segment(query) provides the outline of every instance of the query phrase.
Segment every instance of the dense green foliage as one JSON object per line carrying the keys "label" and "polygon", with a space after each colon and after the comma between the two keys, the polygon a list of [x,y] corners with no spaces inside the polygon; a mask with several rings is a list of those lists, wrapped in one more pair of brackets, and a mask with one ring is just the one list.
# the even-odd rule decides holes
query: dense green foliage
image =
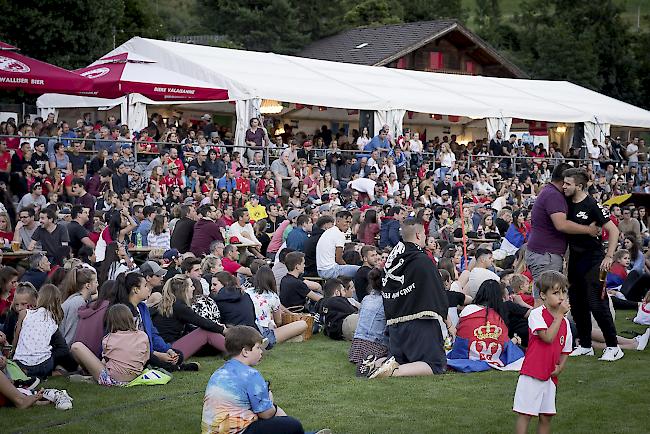
{"label": "dense green foliage", "polygon": [[[459,19],[535,78],[568,80],[619,99],[650,108],[650,80],[646,72],[650,66],[650,36],[644,31],[650,0],[642,0],[631,6],[620,0],[569,1],[562,0],[248,0],[71,0],[64,3],[49,0],[0,1],[4,13],[0,25],[0,39],[21,47],[24,53],[68,68],[81,68],[133,36],[163,38],[172,35],[216,34],[222,37],[219,45],[236,48],[294,54],[311,42],[352,27],[451,18]],[[641,12],[641,33],[636,28],[636,6]]]}

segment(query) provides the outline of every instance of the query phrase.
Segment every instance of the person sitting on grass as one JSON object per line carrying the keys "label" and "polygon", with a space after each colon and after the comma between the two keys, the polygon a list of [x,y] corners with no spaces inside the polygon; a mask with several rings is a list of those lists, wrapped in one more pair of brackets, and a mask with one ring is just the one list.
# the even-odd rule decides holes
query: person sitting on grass
{"label": "person sitting on grass", "polygon": [[277,324],[282,324],[281,305],[277,290],[275,278],[271,269],[266,265],[259,268],[256,273],[253,280],[254,288],[247,289],[246,292],[251,298],[255,307],[256,323],[257,327],[268,341],[268,345],[265,349],[271,349],[276,343],[280,343],[304,333],[307,328],[307,323],[303,320],[296,321],[285,325],[278,326]]}
{"label": "person sitting on grass", "polygon": [[351,341],[353,337],[359,319],[358,310],[355,306],[351,304],[348,298],[352,296],[353,291],[348,285],[347,288],[341,280],[335,278],[327,280],[324,286],[324,298],[317,302],[316,307],[316,311],[318,314],[318,322],[323,325],[324,334],[334,340],[345,339]]}
{"label": "person sitting on grass", "polygon": [[0,356],[0,408],[6,406],[10,403],[14,405],[18,409],[26,409],[36,404],[39,400],[43,399],[43,389],[40,390],[32,395],[26,395],[21,390],[17,389],[8,377],[2,372],[6,366],[6,359],[4,356]]}
{"label": "person sitting on grass", "polygon": [[92,377],[99,385],[108,386],[124,386],[142,373],[150,354],[148,337],[145,332],[137,329],[131,311],[125,304],[113,304],[107,311],[105,321],[107,333],[102,342],[102,360],[96,357],[93,351],[80,342],[73,343],[71,350],[73,356],[77,361]]}
{"label": "person sitting on grass", "polygon": [[637,324],[644,325],[650,325],[650,291],[648,291],[643,299],[639,304],[638,311],[633,321]]}
{"label": "person sitting on grass", "polygon": [[520,434],[527,433],[531,417],[539,416],[538,432],[551,432],[551,419],[556,413],[555,399],[558,375],[562,372],[572,348],[572,337],[570,325],[565,316],[570,310],[567,291],[568,279],[558,271],[544,271],[536,282],[543,305],[532,310],[528,318],[530,337],[528,348],[521,368],[514,399],[513,411],[517,412],[516,432]]}
{"label": "person sitting on grass", "polygon": [[374,364],[374,358],[380,358],[388,356],[388,338],[386,320],[381,293],[381,270],[373,267],[367,275],[368,287],[370,291],[362,300],[357,324],[349,351],[348,360],[357,365],[356,376],[361,377],[366,375],[368,370],[366,363],[369,361]]}
{"label": "person sitting on grass", "polygon": [[14,339],[14,354],[13,359],[28,376],[43,379],[51,375],[55,365],[51,342],[53,335],[58,331],[58,327],[63,318],[63,311],[61,307],[61,296],[57,287],[53,285],[44,285],[39,292],[35,308],[22,311],[18,317]]}
{"label": "person sitting on grass", "polygon": [[149,298],[151,291],[143,275],[135,272],[121,273],[116,280],[115,295],[110,304],[125,304],[131,311],[132,315],[135,319],[138,330],[143,330],[147,335],[149,339],[150,358],[148,364],[165,369],[170,372],[181,370],[197,370],[191,365],[187,366],[183,364],[184,357],[181,351],[176,349],[163,340],[155,326],[153,325],[150,314],[145,302]]}
{"label": "person sitting on grass", "polygon": [[[157,307],[150,309],[152,321],[162,338],[167,342],[171,342],[173,347],[182,351],[186,360],[196,353],[204,346],[210,346],[221,352],[225,352],[223,333],[224,325],[204,318],[192,310],[191,303],[195,287],[191,279],[184,274],[179,274],[168,280],[163,287],[162,298]],[[192,366],[199,367],[198,363],[193,363]]]}
{"label": "person sitting on grass", "polygon": [[247,325],[256,329],[255,308],[249,295],[242,291],[242,289],[236,277],[226,271],[217,272],[215,276],[222,285],[216,292],[211,292],[210,296],[216,303],[220,312],[221,322],[227,326],[236,325]]}
{"label": "person sitting on grass", "polygon": [[[260,362],[263,352],[263,336],[254,328],[240,325],[227,328],[225,335],[225,344],[229,360],[212,374],[207,385],[203,402],[201,429],[202,434],[218,434],[226,432],[230,434],[303,434],[304,430],[300,421],[287,415],[274,401],[269,382],[265,381],[260,372],[253,368]],[[322,430],[315,434],[329,434],[330,430]]]}
{"label": "person sitting on grass", "polygon": [[104,335],[104,318],[109,306],[110,302],[115,296],[115,282],[113,279],[103,282],[99,290],[97,299],[86,306],[82,307],[78,310],[79,322],[73,342],[81,342],[93,352],[97,357],[101,357],[102,347],[102,339]]}
{"label": "person sitting on grass", "polygon": [[323,295],[311,289],[304,281],[299,278],[304,272],[305,264],[305,255],[301,252],[290,252],[285,259],[285,264],[288,270],[288,274],[282,278],[280,286],[280,298],[282,305],[293,311],[305,309],[306,300],[317,302],[324,297]]}

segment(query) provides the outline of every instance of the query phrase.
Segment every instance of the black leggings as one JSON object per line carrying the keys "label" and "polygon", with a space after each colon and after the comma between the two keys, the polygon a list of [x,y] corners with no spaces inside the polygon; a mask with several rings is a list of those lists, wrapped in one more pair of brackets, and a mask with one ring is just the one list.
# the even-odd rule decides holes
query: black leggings
{"label": "black leggings", "polygon": [[580,345],[585,348],[591,347],[592,343],[591,336],[592,327],[590,313],[594,317],[603,334],[608,347],[617,347],[616,328],[609,307],[608,297],[604,291],[603,284],[599,279],[599,272],[600,260],[588,260],[590,261],[578,260],[569,261],[568,279],[570,284],[569,289],[569,298],[571,306],[571,312],[577,328]]}
{"label": "black leggings", "polygon": [[288,416],[275,416],[269,419],[259,419],[257,420],[247,427],[243,434],[303,434],[304,430],[300,422],[295,418]]}
{"label": "black leggings", "polygon": [[179,355],[178,361],[176,365],[172,364],[173,363],[166,362],[160,359],[152,353],[148,362],[148,364],[154,367],[158,367],[166,370],[170,372],[178,371],[180,366],[184,361],[184,354],[180,350],[172,349]]}

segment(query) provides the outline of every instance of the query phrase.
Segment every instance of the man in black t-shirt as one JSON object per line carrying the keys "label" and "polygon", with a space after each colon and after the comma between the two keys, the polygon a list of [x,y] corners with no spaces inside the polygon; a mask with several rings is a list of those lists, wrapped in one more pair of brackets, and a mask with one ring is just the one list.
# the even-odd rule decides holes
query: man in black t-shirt
{"label": "man in black t-shirt", "polygon": [[609,217],[609,212],[596,202],[594,198],[587,194],[588,175],[584,169],[573,168],[564,172],[564,194],[569,199],[567,219],[576,223],[589,226],[593,223],[608,231],[610,242],[605,253],[601,237],[596,238],[589,235],[567,235],[570,253],[568,266],[569,294],[572,315],[577,327],[579,342],[579,346],[570,354],[573,356],[594,355],[591,339],[591,314],[594,317],[604,336],[607,345],[600,360],[613,361],[623,358],[623,352],[617,345],[616,328],[609,307],[608,295],[605,291],[605,279],[599,277],[605,275],[611,265],[619,234],[619,230]]}
{"label": "man in black t-shirt", "polygon": [[78,205],[72,206],[71,215],[72,221],[67,225],[67,229],[69,237],[69,243],[72,253],[76,256],[82,245],[86,245],[94,249],[95,244],[89,237],[89,233],[84,226],[89,220],[89,208]]}
{"label": "man in black t-shirt", "polygon": [[32,240],[28,246],[28,250],[33,251],[39,241],[41,245],[51,263],[61,265],[68,255],[69,249],[68,245],[69,237],[67,229],[62,225],[56,223],[57,216],[55,211],[49,208],[40,211],[40,227],[37,228],[32,236]]}
{"label": "man in black t-shirt", "polygon": [[305,262],[303,253],[298,251],[287,254],[285,260],[285,264],[288,270],[288,274],[282,278],[280,286],[280,300],[283,306],[289,308],[299,306],[304,306],[307,298],[315,302],[323,298],[322,294],[310,290],[305,283],[298,277],[304,272]]}

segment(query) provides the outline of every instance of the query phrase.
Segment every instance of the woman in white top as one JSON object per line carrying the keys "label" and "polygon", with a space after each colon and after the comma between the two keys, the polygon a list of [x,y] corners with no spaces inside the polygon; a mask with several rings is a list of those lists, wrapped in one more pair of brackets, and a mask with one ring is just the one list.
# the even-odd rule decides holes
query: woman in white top
{"label": "woman in white top", "polygon": [[167,216],[159,214],[155,216],[152,227],[147,236],[148,247],[159,248],[166,250],[170,250],[170,233],[168,229],[168,225]]}
{"label": "woman in white top", "polygon": [[61,306],[61,296],[57,287],[47,283],[40,289],[35,309],[28,309],[21,311],[19,315],[14,339],[15,351],[13,358],[25,372],[29,376],[35,376],[41,378],[46,378],[51,374],[54,367],[54,359],[50,342],[64,316]]}
{"label": "woman in white top", "polygon": [[441,177],[444,178],[445,174],[452,168],[453,164],[456,160],[455,154],[451,150],[448,143],[442,142],[439,158],[441,166]]}
{"label": "woman in white top", "polygon": [[268,344],[267,349],[271,349],[274,344],[283,342],[291,338],[302,334],[307,328],[307,323],[302,320],[282,325],[281,312],[282,308],[277,291],[276,281],[273,272],[270,267],[265,265],[260,268],[255,275],[254,280],[254,288],[250,288],[245,290],[251,298],[255,307],[256,325],[264,337],[268,339]]}
{"label": "woman in white top", "polygon": [[367,143],[369,143],[371,139],[369,136],[369,131],[367,127],[363,127],[360,137],[357,139],[356,144],[359,150],[362,151]]}

